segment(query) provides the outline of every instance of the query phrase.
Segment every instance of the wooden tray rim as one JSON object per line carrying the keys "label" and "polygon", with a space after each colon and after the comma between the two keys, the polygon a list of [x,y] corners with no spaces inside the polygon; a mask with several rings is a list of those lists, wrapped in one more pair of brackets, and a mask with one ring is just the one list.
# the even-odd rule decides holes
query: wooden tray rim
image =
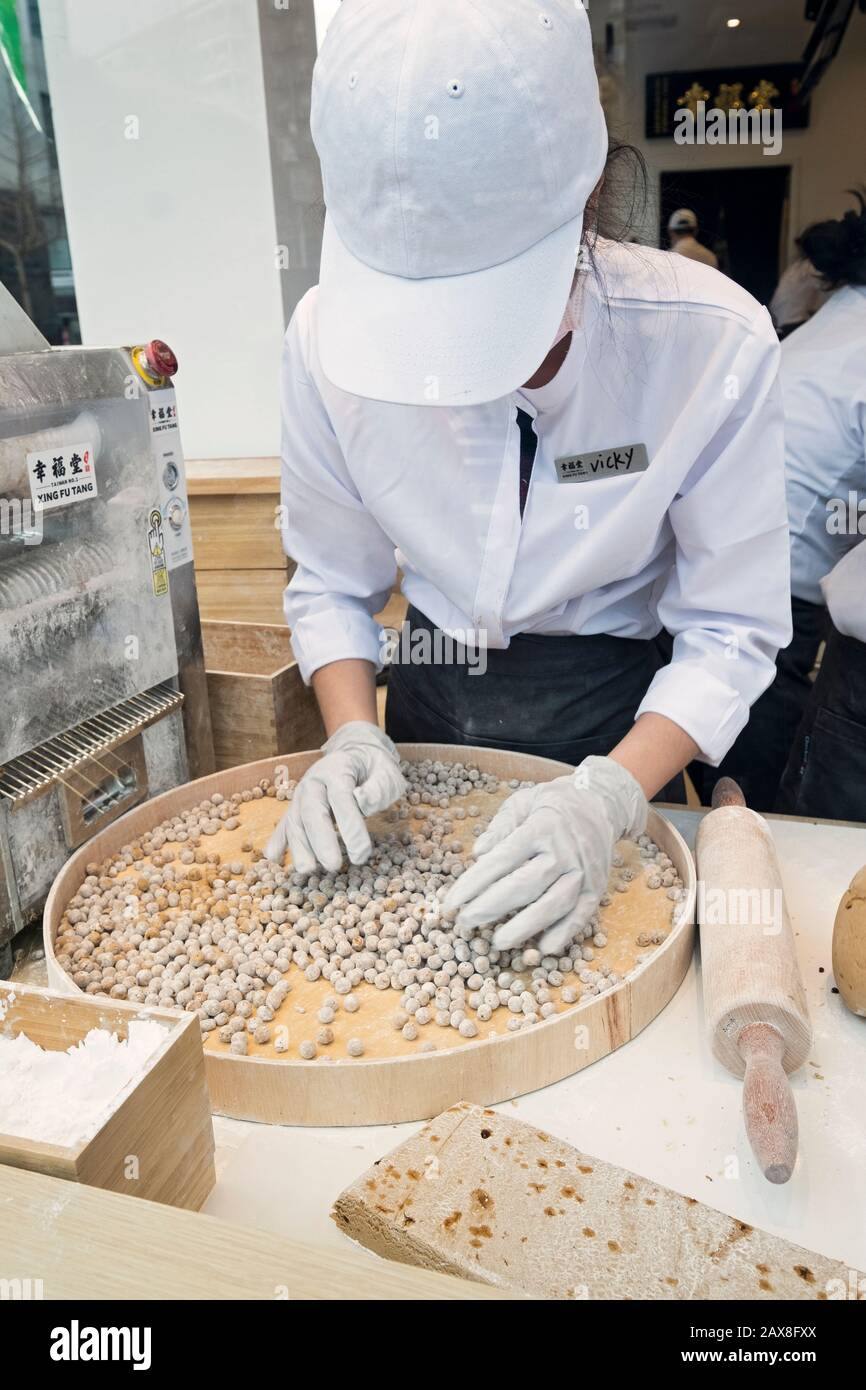
{"label": "wooden tray rim", "polygon": [[[215,789],[226,793],[252,786],[282,765],[298,777],[322,756],[320,749],[272,757],[226,769],[183,785],[131,809],[72,855],[53,883],[46,902],[43,932],[50,979],[63,981],[57,992],[83,993],[57,964],[52,944],[67,903],[83,880],[85,863],[93,859],[103,859],[175,811],[194,804]],[[643,964],[610,990],[533,1026],[531,1033],[536,1038],[578,1025],[597,1011],[617,1009],[616,1000],[629,1000],[636,985],[682,946],[683,934],[691,934],[682,969],[652,1018],[668,1004],[682,982],[694,948],[696,873],[691,851],[677,829],[651,805],[647,830],[677,850],[686,893],[677,922],[666,939]],[[470,761],[501,776],[532,775],[541,782],[574,772],[571,765],[527,754],[474,746],[404,743],[397,745],[403,757],[411,761],[433,760]],[[409,1056],[334,1060],[322,1067],[322,1073],[389,1076],[395,1067],[409,1064],[434,1070],[470,1056],[483,1057],[494,1043],[511,1047],[512,1054],[520,1054],[526,1046],[527,1030]],[[245,1057],[204,1049],[205,1068],[211,1088],[223,1069],[242,1067],[250,1074],[279,1076],[286,1090],[301,1077],[305,1086],[317,1064],[289,1058]],[[410,1116],[403,1106],[392,1111],[387,1104],[374,1120],[348,1120],[344,1123],[394,1123],[429,1116],[422,1106]],[[652,1019],[648,1019],[604,1054],[633,1039]],[[318,1119],[314,1111],[311,1118],[293,1122],[310,1126],[335,1122]],[[517,1090],[484,1102],[490,1105],[526,1091]],[[158,1010],[130,1005],[143,1017]],[[563,1078],[552,1075],[531,1090]],[[503,760],[516,768],[514,772],[503,771]],[[216,1113],[233,1114],[214,1102]]]}

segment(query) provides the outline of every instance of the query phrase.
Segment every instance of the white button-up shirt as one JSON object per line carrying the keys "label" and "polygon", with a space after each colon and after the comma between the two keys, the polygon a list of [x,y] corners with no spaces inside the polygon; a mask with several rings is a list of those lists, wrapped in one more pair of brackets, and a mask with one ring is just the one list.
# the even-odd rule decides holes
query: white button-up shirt
{"label": "white button-up shirt", "polygon": [[[463,641],[473,629],[493,648],[505,648],[516,633],[595,634],[651,639],[664,627],[674,635],[673,661],[656,675],[639,710],[665,714],[691,735],[709,763],[719,762],[747,721],[749,707],[773,679],[775,652],[790,639],[790,595],[781,411],[777,385],[778,345],[767,312],[733,282],[705,266],[662,252],[601,242],[595,251],[596,268],[579,275],[574,310],[578,323],[565,363],[549,386],[471,407],[406,406],[347,395],[325,379],[318,359],[315,288],[301,301],[287,332],[282,373],[284,546],[298,564],[284,601],[295,653],[305,681],[322,665],[350,657],[380,663],[380,634],[373,616],[385,604],[399,564],[406,597],[436,625]],[[645,472],[600,474],[582,482],[561,482],[557,459],[610,451],[642,443],[650,461]],[[519,407],[533,416],[538,446],[524,517],[519,516]]]}
{"label": "white button-up shirt", "polygon": [[816,315],[786,338],[782,346],[781,381],[785,413],[786,459],[791,537],[792,591],[797,597],[816,604],[823,603],[820,581],[861,538],[859,505],[866,497],[866,286],[837,289]]}

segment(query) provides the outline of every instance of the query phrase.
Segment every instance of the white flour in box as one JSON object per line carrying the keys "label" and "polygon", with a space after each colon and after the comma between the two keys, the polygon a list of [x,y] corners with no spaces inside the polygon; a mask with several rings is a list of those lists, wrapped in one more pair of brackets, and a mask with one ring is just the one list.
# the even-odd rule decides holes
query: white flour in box
{"label": "white flour in box", "polygon": [[[127,1041],[105,1029],[91,1029],[82,1041],[64,1051],[45,1050],[21,1032],[13,1038],[0,1035],[0,1133],[67,1147],[75,1146],[90,1137],[107,1118],[116,1099],[129,1082],[141,1074],[166,1037],[165,1027],[152,1020],[130,1021]],[[0,1022],[6,1009],[0,1000]]]}

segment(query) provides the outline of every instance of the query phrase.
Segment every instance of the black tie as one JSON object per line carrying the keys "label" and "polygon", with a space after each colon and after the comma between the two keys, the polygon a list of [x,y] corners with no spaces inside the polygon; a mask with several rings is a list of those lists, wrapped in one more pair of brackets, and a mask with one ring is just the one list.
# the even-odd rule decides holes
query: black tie
{"label": "black tie", "polygon": [[519,493],[520,515],[522,520],[524,514],[537,448],[538,440],[534,431],[532,419],[527,412],[517,407],[517,420],[520,433],[520,472]]}

